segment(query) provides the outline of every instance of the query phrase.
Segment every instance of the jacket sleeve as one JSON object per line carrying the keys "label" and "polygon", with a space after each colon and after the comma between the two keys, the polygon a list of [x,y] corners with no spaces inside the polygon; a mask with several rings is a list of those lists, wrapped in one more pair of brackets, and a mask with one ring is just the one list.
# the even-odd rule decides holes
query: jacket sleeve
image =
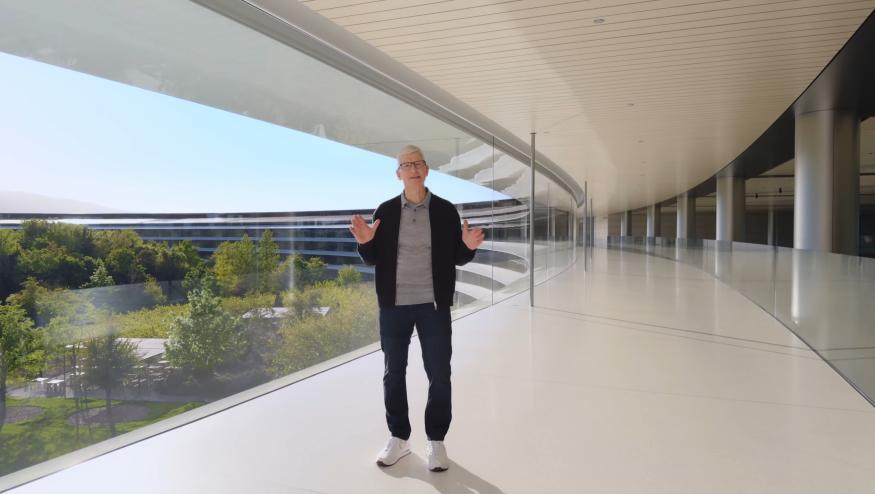
{"label": "jacket sleeve", "polygon": [[462,239],[462,232],[461,219],[455,207],[451,207],[454,218],[454,230],[456,238],[454,244],[455,246],[454,261],[457,266],[465,265],[473,259],[476,253],[476,249],[474,250],[469,249],[464,243]]}
{"label": "jacket sleeve", "polygon": [[[378,229],[373,239],[364,244],[357,244],[357,250],[362,260],[366,265],[371,266],[375,265],[377,261],[377,257],[378,253],[376,245],[380,226]],[[373,220],[379,219],[382,215],[379,207],[373,214]]]}

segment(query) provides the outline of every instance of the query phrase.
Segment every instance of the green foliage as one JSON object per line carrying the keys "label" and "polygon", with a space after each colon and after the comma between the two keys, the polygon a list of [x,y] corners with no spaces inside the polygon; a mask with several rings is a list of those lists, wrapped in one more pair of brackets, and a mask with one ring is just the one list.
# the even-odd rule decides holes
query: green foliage
{"label": "green foliage", "polygon": [[[364,286],[342,286],[326,283],[293,292],[287,297],[290,309],[296,315],[284,324],[280,331],[280,341],[275,352],[270,358],[269,371],[276,377],[291,373],[365,346],[378,340],[377,305],[373,291]],[[324,316],[311,309],[328,306],[329,312]]]}
{"label": "green foliage", "polygon": [[119,335],[128,338],[168,338],[170,329],[176,319],[189,313],[188,304],[178,304],[176,305],[165,305],[129,312],[125,314],[117,314],[110,317],[109,324],[119,329]]}
{"label": "green foliage", "polygon": [[183,279],[188,269],[188,261],[184,253],[172,248],[167,247],[165,244],[158,244],[162,246],[159,252],[158,261],[155,269],[154,276],[157,280],[164,281],[171,281]]}
{"label": "green foliage", "polygon": [[89,281],[82,285],[82,288],[90,288],[105,287],[114,285],[114,280],[110,275],[103,261],[99,259],[97,261],[97,266],[89,279]]}
{"label": "green foliage", "polygon": [[199,265],[193,266],[186,274],[183,281],[183,288],[188,292],[197,289],[207,289],[214,293],[218,291],[218,286],[214,272],[203,263]]}
{"label": "green foliage", "polygon": [[320,258],[316,257],[311,257],[307,258],[296,254],[287,258],[277,269],[274,276],[274,288],[279,291],[291,288],[303,288],[314,285],[328,279],[328,272],[326,263]]}
{"label": "green foliage", "polygon": [[336,281],[340,286],[347,286],[357,284],[362,281],[362,274],[351,265],[345,265],[338,270]]}
{"label": "green foliage", "polygon": [[[303,257],[296,256],[296,282],[296,286],[308,286],[326,280],[328,277],[327,265],[320,257],[310,257],[304,262],[298,262],[298,260],[303,261]],[[300,277],[297,276],[300,273]]]}
{"label": "green foliage", "polygon": [[7,377],[11,374],[27,370],[32,370],[40,361],[41,334],[33,328],[33,322],[28,318],[25,311],[19,305],[1,304],[0,309],[0,429],[2,429],[6,416],[6,403]]}
{"label": "green foliage", "polygon": [[111,394],[113,389],[121,384],[124,377],[133,370],[138,360],[136,352],[136,346],[128,340],[119,338],[111,329],[107,334],[87,340],[85,347],[87,357],[85,378],[87,383],[103,389],[106,397],[105,403],[112,437],[116,435],[116,428],[112,416],[112,405]]}
{"label": "green foliage", "polygon": [[[93,401],[79,409],[75,400],[60,398],[33,398],[22,400],[10,398],[7,403],[11,406],[35,406],[43,409],[43,414],[26,421],[7,425],[0,434],[0,476],[4,475],[105,440],[111,437],[110,427],[101,425],[91,426],[88,431],[77,431],[77,427],[67,422],[68,417],[82,409],[104,407],[103,401]],[[129,404],[146,406],[149,410],[149,414],[145,419],[117,424],[118,433],[126,433],[201,406],[203,402],[177,403],[149,402],[123,402]],[[112,405],[117,406],[123,403],[115,400]]]}
{"label": "green foliage", "polygon": [[97,230],[92,233],[95,250],[95,256],[101,258],[106,259],[113,250],[122,249],[128,249],[135,252],[144,242],[134,230]]}
{"label": "green foliage", "polygon": [[244,234],[241,240],[234,242],[230,241],[220,243],[213,255],[214,271],[219,288],[222,294],[229,295],[236,295],[251,291],[254,286],[254,279],[257,267],[256,252],[255,245],[248,235]]}
{"label": "green foliage", "polygon": [[28,278],[22,285],[22,290],[6,299],[9,303],[16,304],[23,308],[29,317],[39,326],[45,326],[55,317],[63,316],[70,320],[80,320],[91,316],[87,315],[94,311],[93,306],[84,293],[63,289],[49,289],[43,286],[33,278]]}
{"label": "green foliage", "polygon": [[237,358],[246,351],[246,341],[239,319],[234,317],[222,308],[220,299],[207,289],[193,289],[189,294],[189,303],[190,311],[188,315],[175,319],[170,331],[170,339],[166,346],[168,360],[176,366],[191,372],[197,376],[205,376],[212,372],[217,366]]}
{"label": "green foliage", "polygon": [[253,309],[258,308],[273,307],[275,299],[274,295],[269,293],[263,294],[251,294],[240,297],[226,297],[222,299],[222,307],[229,313],[235,316],[240,316]]}
{"label": "green foliage", "polygon": [[5,300],[8,296],[17,291],[21,282],[21,272],[16,269],[20,252],[20,234],[17,230],[0,229],[0,301]]}
{"label": "green foliage", "polygon": [[8,229],[0,229],[0,256],[10,256],[18,253],[20,249],[20,239],[21,235],[19,231]]}
{"label": "green foliage", "polygon": [[190,268],[203,263],[197,255],[197,250],[191,242],[185,241],[172,248],[162,242],[143,242],[135,232],[129,230],[99,231],[95,238],[95,250],[101,257],[105,257],[110,274],[118,281],[125,283],[140,283],[151,277],[160,281],[181,280]]}
{"label": "green foliage", "polygon": [[[20,370],[25,371],[34,369],[34,364],[38,364],[43,342],[41,332],[35,328],[32,320],[28,318],[24,309],[15,304],[0,304],[0,377],[4,378],[8,375]],[[6,385],[4,381],[0,386]]]}
{"label": "green foliage", "polygon": [[[16,292],[22,281],[30,277],[49,288],[91,288],[111,286],[115,283],[126,284],[147,283],[151,279],[162,281],[180,280],[192,269],[202,268],[204,263],[198,256],[197,248],[189,241],[181,242],[172,248],[162,242],[144,242],[133,230],[90,230],[82,226],[53,223],[43,220],[28,220],[23,222],[20,231],[0,230],[0,297],[5,298]],[[108,292],[100,292],[106,300]]]}
{"label": "green foliage", "polygon": [[71,253],[76,253],[82,256],[91,256],[94,252],[94,241],[90,230],[86,226],[54,222],[49,222],[45,220],[27,220],[21,223],[21,244],[26,249],[39,249],[51,244]]}
{"label": "green foliage", "polygon": [[158,282],[150,276],[147,279],[143,286],[146,295],[150,298],[153,305],[160,305],[167,302],[167,298],[162,288]]}
{"label": "green foliage", "polygon": [[88,339],[85,344],[87,368],[86,380],[89,384],[106,389],[119,385],[126,374],[132,371],[137,362],[136,346],[128,340],[121,338],[115,333],[111,332],[105,335]]}
{"label": "green foliage", "polygon": [[212,258],[213,262],[213,269],[220,292],[225,295],[240,295],[248,293],[262,293],[276,290],[276,274],[279,263],[279,250],[270,230],[265,230],[257,244],[253,243],[249,236],[244,234],[241,240],[234,242],[222,242],[218,247]]}
{"label": "green foliage", "polygon": [[50,303],[54,314],[48,321],[44,328],[45,334],[45,346],[47,358],[54,358],[64,355],[66,345],[76,344],[88,338],[108,333],[107,321],[109,316],[107,312],[97,309],[86,296],[80,293],[64,290],[51,291]]}
{"label": "green foliage", "polygon": [[41,325],[37,315],[37,300],[50,290],[44,287],[33,277],[28,277],[21,285],[22,290],[10,296],[6,299],[11,303],[19,305],[26,311],[27,315],[39,325]]}
{"label": "green foliage", "polygon": [[69,286],[78,287],[86,282],[92,270],[91,265],[93,261],[89,258],[73,255],[63,247],[52,242],[48,242],[39,247],[35,247],[22,250],[18,259],[17,269],[21,275],[34,277],[51,286]]}
{"label": "green foliage", "polygon": [[45,321],[45,324],[50,324],[54,319],[63,318],[69,323],[81,325],[93,322],[96,317],[96,309],[84,293],[62,289],[53,289],[45,292],[38,296],[36,304],[37,321]]}
{"label": "green foliage", "polygon": [[110,274],[117,282],[126,284],[133,283],[138,283],[144,281],[146,277],[146,270],[139,264],[136,251],[132,248],[124,247],[113,249],[106,258],[106,264],[109,270]]}
{"label": "green foliage", "polygon": [[255,289],[259,292],[266,292],[272,290],[273,282],[273,276],[279,265],[279,249],[272,237],[272,233],[269,229],[264,231],[258,243],[256,257],[256,270],[257,280]]}
{"label": "green foliage", "polygon": [[183,240],[173,246],[172,250],[182,257],[184,261],[185,271],[186,273],[204,264],[203,260],[199,255],[198,249],[192,241],[188,240]]}

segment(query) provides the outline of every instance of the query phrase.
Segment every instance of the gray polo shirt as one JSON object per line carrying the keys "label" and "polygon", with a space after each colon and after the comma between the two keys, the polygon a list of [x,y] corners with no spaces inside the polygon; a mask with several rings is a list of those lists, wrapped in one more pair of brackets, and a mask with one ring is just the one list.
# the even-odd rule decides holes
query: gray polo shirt
{"label": "gray polo shirt", "polygon": [[429,215],[430,191],[428,191],[422,203],[416,204],[409,202],[402,192],[401,197],[402,204],[398,242],[398,249],[396,283],[396,305],[409,305],[434,302],[434,293],[432,273],[432,263],[431,232]]}

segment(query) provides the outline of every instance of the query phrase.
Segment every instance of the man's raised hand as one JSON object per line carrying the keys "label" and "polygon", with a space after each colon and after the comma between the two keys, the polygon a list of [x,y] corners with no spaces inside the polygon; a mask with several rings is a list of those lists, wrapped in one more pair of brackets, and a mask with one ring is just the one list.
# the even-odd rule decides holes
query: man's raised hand
{"label": "man's raised hand", "polygon": [[359,244],[364,244],[372,240],[374,237],[381,220],[378,219],[370,226],[366,223],[361,215],[354,215],[351,219],[351,224],[349,229]]}
{"label": "man's raised hand", "polygon": [[462,239],[466,246],[471,250],[476,250],[482,243],[484,241],[485,235],[482,228],[469,229],[467,218],[463,224],[462,235]]}

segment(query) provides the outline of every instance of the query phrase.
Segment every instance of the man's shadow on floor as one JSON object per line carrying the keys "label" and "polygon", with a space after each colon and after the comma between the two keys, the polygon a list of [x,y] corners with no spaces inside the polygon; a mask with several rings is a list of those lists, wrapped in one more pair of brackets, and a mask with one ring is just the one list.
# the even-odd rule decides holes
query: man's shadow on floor
{"label": "man's shadow on floor", "polygon": [[430,484],[442,494],[505,494],[498,487],[477,476],[457,463],[451,460],[449,470],[442,472],[432,472],[428,470],[426,462],[416,454],[412,453],[390,467],[376,467],[386,474],[396,478],[411,478]]}

